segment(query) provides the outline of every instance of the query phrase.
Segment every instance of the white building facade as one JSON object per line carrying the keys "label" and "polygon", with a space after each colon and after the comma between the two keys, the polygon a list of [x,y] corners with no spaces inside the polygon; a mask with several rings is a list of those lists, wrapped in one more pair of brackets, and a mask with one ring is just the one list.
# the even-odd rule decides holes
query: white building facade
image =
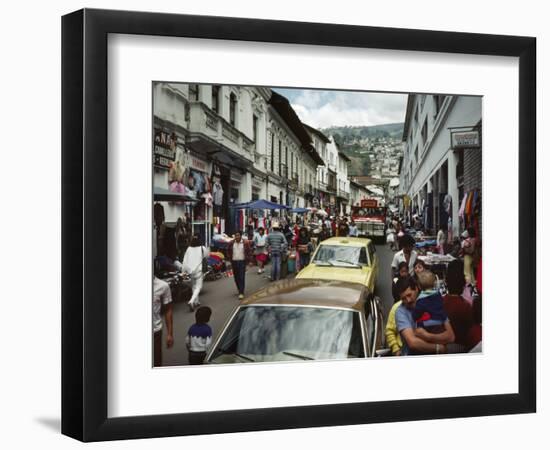
{"label": "white building facade", "polygon": [[[409,94],[403,137],[404,151],[399,183],[399,191],[404,200],[403,204],[406,214],[416,214],[422,217],[424,227],[435,232],[439,229],[447,230],[455,237],[461,230],[473,224],[473,217],[466,217],[459,213],[464,200],[469,196],[475,196],[480,200],[481,196],[481,144],[482,102],[481,97],[469,96],[423,95]],[[481,213],[479,209],[475,224],[481,229]]]}
{"label": "white building facade", "polygon": [[199,234],[204,242],[208,241],[211,234],[211,226],[216,225],[221,231],[235,221],[231,204],[250,201],[254,192],[259,197],[266,193],[262,183],[257,183],[256,176],[261,174],[262,156],[266,151],[267,102],[271,96],[267,89],[226,86],[172,83],[154,83],[153,117],[154,139],[153,145],[154,167],[154,187],[182,193],[196,200],[193,206],[176,202],[163,202],[165,222],[172,223],[180,217],[192,217],[194,232]]}
{"label": "white building facade", "polygon": [[337,145],[334,141],[332,135],[330,138],[332,143],[338,148],[337,171],[337,207],[340,215],[348,214],[350,211],[351,200],[350,195],[350,183],[348,177],[348,167],[350,160],[343,152],[339,150]]}
{"label": "white building facade", "polygon": [[158,82],[153,85],[153,139],[154,189],[187,195],[194,202],[157,202],[156,208],[161,209],[165,224],[174,224],[180,217],[192,222],[193,232],[198,234],[203,242],[208,243],[215,228],[222,232],[244,229],[243,214],[232,205],[260,199],[265,199],[292,207],[312,206],[317,166],[324,163],[315,150],[311,138],[286,98],[267,88]]}
{"label": "white building facade", "polygon": [[349,180],[350,192],[350,206],[361,206],[361,200],[369,198],[369,193],[366,187],[352,180]]}

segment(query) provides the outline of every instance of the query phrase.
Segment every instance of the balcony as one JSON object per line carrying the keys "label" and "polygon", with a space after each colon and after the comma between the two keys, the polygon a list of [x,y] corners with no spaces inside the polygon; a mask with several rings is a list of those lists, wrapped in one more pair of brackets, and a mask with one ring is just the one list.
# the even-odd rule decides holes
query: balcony
{"label": "balcony", "polygon": [[299,188],[299,180],[298,173],[294,172],[291,174],[291,178],[289,180],[289,186],[291,189],[298,190]]}
{"label": "balcony", "polygon": [[188,143],[198,151],[208,153],[218,153],[222,150],[226,150],[230,159],[236,158],[240,163],[249,164],[254,163],[254,141],[228,122],[223,118],[212,111],[206,105],[201,102],[189,102],[189,120],[188,125],[190,136]]}
{"label": "balcony", "polygon": [[338,197],[348,200],[350,199],[350,193],[343,189],[340,189],[339,187],[337,194]]}

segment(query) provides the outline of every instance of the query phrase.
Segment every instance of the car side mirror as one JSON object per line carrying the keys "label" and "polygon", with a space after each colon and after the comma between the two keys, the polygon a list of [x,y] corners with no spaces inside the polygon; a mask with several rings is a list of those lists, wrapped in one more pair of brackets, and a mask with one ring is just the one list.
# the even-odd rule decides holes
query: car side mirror
{"label": "car side mirror", "polygon": [[378,357],[383,357],[390,356],[391,354],[391,349],[389,348],[382,348],[384,349],[379,349],[375,351],[375,356]]}

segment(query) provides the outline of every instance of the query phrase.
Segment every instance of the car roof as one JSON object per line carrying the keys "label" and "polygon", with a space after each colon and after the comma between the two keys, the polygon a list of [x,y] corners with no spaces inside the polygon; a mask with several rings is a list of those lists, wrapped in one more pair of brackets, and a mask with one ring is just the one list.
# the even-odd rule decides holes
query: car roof
{"label": "car roof", "polygon": [[368,238],[354,237],[332,237],[322,241],[319,245],[337,245],[355,247],[361,247],[369,244],[372,241]]}
{"label": "car roof", "polygon": [[288,280],[281,280],[268,285],[242,301],[240,305],[260,305],[265,304],[313,306],[362,310],[365,300],[364,293],[369,289],[361,284],[342,281],[311,279],[290,279]]}

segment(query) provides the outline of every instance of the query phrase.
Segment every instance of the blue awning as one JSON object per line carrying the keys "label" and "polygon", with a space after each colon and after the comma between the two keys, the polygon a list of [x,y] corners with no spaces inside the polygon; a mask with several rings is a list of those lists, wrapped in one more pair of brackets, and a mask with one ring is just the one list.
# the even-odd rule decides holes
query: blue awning
{"label": "blue awning", "polygon": [[293,208],[295,209],[291,209],[290,212],[293,213],[301,214],[309,212],[310,211],[306,208]]}
{"label": "blue awning", "polygon": [[266,209],[271,210],[290,209],[285,205],[283,205],[265,200],[257,200],[251,202],[232,205],[231,204],[231,208],[242,209]]}

